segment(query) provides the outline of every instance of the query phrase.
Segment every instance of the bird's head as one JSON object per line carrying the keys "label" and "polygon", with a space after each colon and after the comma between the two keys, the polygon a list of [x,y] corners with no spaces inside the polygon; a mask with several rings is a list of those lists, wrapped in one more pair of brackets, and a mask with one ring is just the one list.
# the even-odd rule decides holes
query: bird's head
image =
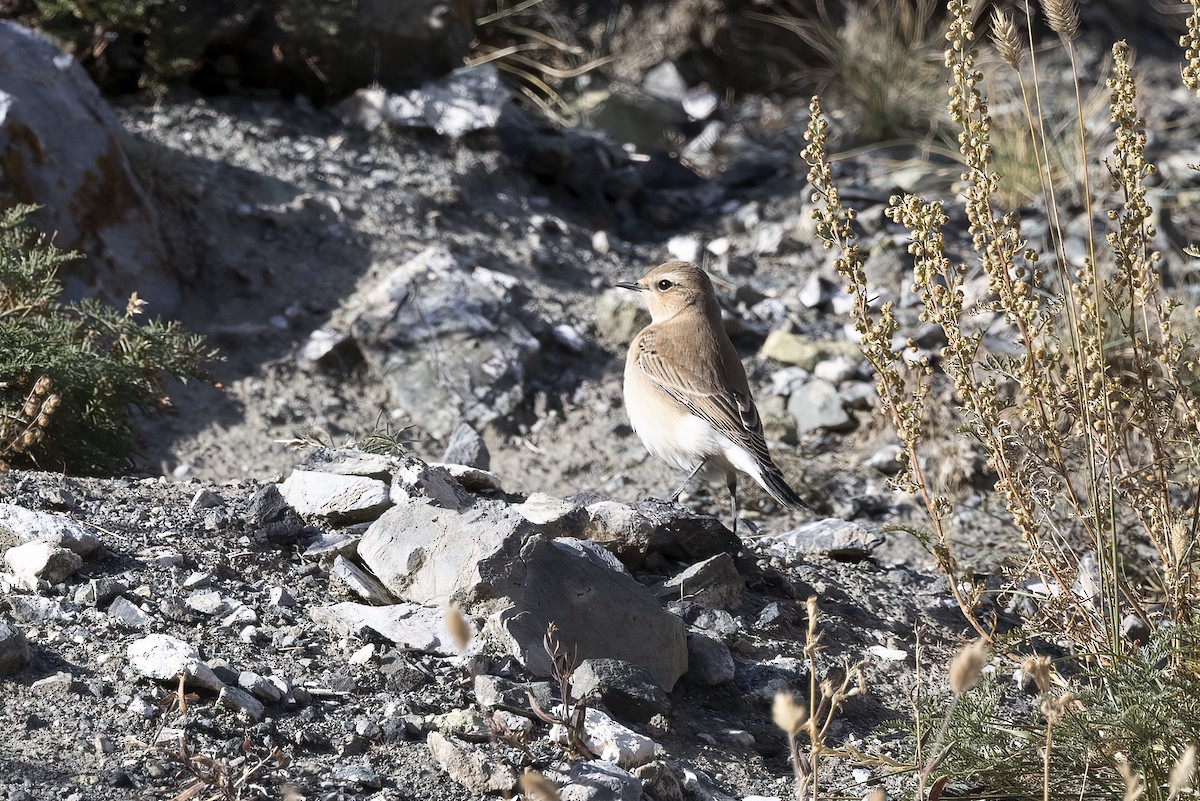
{"label": "bird's head", "polygon": [[706,273],[694,264],[681,261],[672,261],[651,269],[635,283],[620,283],[615,286],[637,291],[644,300],[654,322],[660,322],[671,318],[691,307],[705,310],[717,308],[712,282]]}

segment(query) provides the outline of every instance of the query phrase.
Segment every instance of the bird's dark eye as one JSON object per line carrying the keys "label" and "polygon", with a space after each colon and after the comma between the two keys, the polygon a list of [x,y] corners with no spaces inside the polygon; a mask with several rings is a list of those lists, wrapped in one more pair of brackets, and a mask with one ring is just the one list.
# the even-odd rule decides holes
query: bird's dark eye
{"label": "bird's dark eye", "polygon": [[666,291],[670,289],[674,284],[670,280],[666,279],[662,279],[656,284],[657,288],[661,291]]}

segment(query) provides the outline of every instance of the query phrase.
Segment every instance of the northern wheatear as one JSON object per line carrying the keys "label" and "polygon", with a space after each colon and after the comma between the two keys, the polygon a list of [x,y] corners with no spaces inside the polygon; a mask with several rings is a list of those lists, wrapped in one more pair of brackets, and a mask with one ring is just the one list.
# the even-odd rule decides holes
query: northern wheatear
{"label": "northern wheatear", "polygon": [[690,475],[670,499],[673,503],[696,475],[714,479],[723,476],[731,495],[734,531],[737,523],[737,470],[749,475],[778,502],[789,507],[806,506],[771,459],[741,361],[722,324],[721,314],[709,276],[694,264],[674,260],[650,270],[636,283],[620,283],[616,286],[636,291],[645,301],[653,321],[632,340],[624,373],[624,398],[630,422],[649,452]]}

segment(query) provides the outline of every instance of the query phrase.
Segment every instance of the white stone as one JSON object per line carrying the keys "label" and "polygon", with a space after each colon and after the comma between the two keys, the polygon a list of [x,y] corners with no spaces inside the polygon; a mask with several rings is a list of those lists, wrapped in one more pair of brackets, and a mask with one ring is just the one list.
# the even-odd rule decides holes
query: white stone
{"label": "white stone", "polygon": [[5,554],[5,563],[15,575],[43,579],[51,584],[56,584],[63,581],[77,570],[82,564],[82,558],[77,554],[53,542],[41,540],[36,540],[9,549]]}
{"label": "white stone", "polygon": [[895,649],[880,645],[873,645],[866,649],[868,653],[879,658],[884,661],[904,661],[908,656],[907,652],[899,649]]}
{"label": "white stone", "polygon": [[184,675],[188,683],[220,693],[224,685],[211,669],[202,661],[195,647],[177,638],[162,634],[152,634],[134,641],[128,646],[127,653],[130,668],[142,675],[155,680],[167,682],[177,680],[179,675]]}
{"label": "white stone", "polygon": [[[589,708],[585,712],[583,742],[594,754],[623,768],[632,768],[650,762],[654,757],[655,745],[654,741],[617,722],[599,709]],[[562,725],[551,726],[550,737],[557,742],[565,742],[567,734]],[[556,705],[551,712],[556,715],[564,714],[561,705]]]}

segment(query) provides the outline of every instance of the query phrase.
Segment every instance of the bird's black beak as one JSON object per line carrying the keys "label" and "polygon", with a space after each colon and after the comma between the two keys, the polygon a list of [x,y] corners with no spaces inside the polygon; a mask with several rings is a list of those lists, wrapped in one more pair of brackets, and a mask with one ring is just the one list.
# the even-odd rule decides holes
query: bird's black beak
{"label": "bird's black beak", "polygon": [[627,282],[619,282],[612,285],[617,288],[621,288],[639,292],[643,291],[643,287],[637,283]]}

